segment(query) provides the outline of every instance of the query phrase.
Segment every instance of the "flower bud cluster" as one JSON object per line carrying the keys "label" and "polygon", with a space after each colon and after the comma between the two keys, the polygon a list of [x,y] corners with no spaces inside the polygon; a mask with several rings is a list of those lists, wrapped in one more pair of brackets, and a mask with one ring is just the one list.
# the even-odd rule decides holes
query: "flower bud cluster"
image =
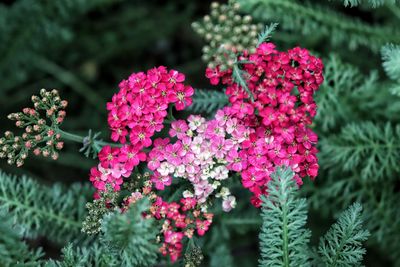
{"label": "flower bud cluster", "polygon": [[19,167],[23,165],[25,159],[26,159],[30,150],[36,155],[41,155],[45,157],[50,157],[55,160],[58,158],[58,151],[63,148],[63,142],[59,140],[61,137],[57,130],[59,126],[63,121],[66,115],[65,109],[67,106],[67,101],[61,99],[57,90],[48,91],[44,89],[40,89],[40,96],[32,96],[33,108],[25,108],[20,112],[9,114],[8,119],[15,121],[15,125],[19,128],[24,129],[23,135],[17,135],[10,131],[5,132],[4,137],[0,138],[0,158],[6,158],[9,164],[15,164]]}
{"label": "flower bud cluster", "polygon": [[194,22],[192,25],[193,29],[207,42],[207,45],[203,47],[203,60],[209,64],[208,67],[213,68],[219,66],[220,70],[226,70],[232,68],[238,53],[242,53],[246,51],[253,53],[258,41],[258,33],[262,31],[262,25],[252,23],[252,17],[248,15],[242,16],[238,14],[239,4],[234,1],[229,1],[229,4],[220,4],[214,1],[211,5],[211,10],[210,15],[206,15],[201,22]]}

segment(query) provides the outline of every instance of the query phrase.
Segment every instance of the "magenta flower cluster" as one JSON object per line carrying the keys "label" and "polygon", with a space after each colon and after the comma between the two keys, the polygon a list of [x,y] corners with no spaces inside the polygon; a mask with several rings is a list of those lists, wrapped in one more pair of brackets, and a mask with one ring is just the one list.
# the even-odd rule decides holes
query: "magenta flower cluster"
{"label": "magenta flower cluster", "polygon": [[176,110],[182,110],[187,106],[192,104],[193,87],[182,84],[186,77],[177,71],[173,70],[169,71],[163,66],[149,70],[146,74],[142,72],[132,74],[127,80],[123,80],[119,85],[120,91],[112,97],[112,102],[107,104],[108,116],[108,123],[111,129],[112,133],[111,137],[114,142],[126,143],[126,137],[129,136],[130,143],[140,150],[141,148],[150,146],[152,142],[151,138],[155,132],[159,132],[163,127],[163,122],[167,114],[168,105],[174,102]]}
{"label": "magenta flower cluster", "polygon": [[[151,138],[155,132],[159,132],[164,127],[163,122],[167,114],[168,104],[175,104],[176,110],[181,110],[192,103],[191,97],[194,92],[193,88],[183,84],[185,76],[177,71],[173,70],[169,71],[163,66],[149,70],[145,73],[141,72],[132,74],[127,80],[123,80],[119,85],[120,91],[112,97],[112,102],[107,103],[108,115],[108,123],[112,132],[111,139],[116,142],[123,144],[122,148],[117,147],[115,148],[108,146],[103,147],[98,156],[100,161],[99,166],[91,169],[90,179],[95,187],[99,190],[105,190],[107,184],[111,184],[115,190],[120,190],[120,187],[123,182],[123,177],[129,177],[134,169],[140,162],[146,160],[146,155],[141,149],[148,147],[152,144]],[[127,136],[130,140],[127,144]]]}
{"label": "magenta flower cluster", "polygon": [[243,72],[246,76],[248,89],[252,95],[254,101],[250,101],[250,94],[244,89],[232,80],[232,70],[220,71],[218,67],[214,69],[207,69],[206,74],[212,84],[217,85],[220,81],[227,86],[226,92],[234,112],[232,116],[245,123],[245,126],[253,128],[254,132],[249,137],[241,146],[241,162],[244,167],[241,169],[243,186],[249,189],[255,195],[251,200],[254,206],[260,207],[260,195],[266,193],[268,181],[276,166],[285,165],[291,167],[296,174],[295,178],[298,184],[302,185],[302,178],[308,176],[315,178],[318,172],[317,151],[315,147],[317,140],[317,135],[309,128],[316,113],[316,105],[313,97],[314,93],[323,82],[323,65],[321,60],[309,54],[308,50],[297,47],[286,52],[280,52],[275,49],[275,45],[271,43],[262,43],[253,54],[240,56],[238,60],[243,62]]}

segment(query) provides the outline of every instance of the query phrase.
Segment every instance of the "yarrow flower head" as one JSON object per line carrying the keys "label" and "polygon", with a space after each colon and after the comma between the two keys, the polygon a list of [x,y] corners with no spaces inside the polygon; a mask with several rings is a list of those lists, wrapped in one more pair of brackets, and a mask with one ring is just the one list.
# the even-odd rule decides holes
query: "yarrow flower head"
{"label": "yarrow flower head", "polygon": [[120,91],[112,97],[112,101],[107,104],[107,110],[109,111],[108,122],[112,132],[111,137],[113,141],[126,143],[128,137],[130,143],[140,150],[141,148],[150,146],[152,143],[151,138],[155,132],[161,131],[164,119],[167,115],[168,104],[175,104],[176,110],[182,110],[192,103],[191,96],[195,93],[192,87],[184,84],[185,76],[174,69],[169,71],[162,66],[147,71],[147,73],[141,72],[132,74],[127,80],[123,80],[119,85]]}
{"label": "yarrow flower head", "polygon": [[[153,179],[156,183],[156,188],[163,190],[165,185],[170,185],[170,176],[184,179],[191,183],[192,187],[192,191],[185,191],[184,198],[194,199],[201,207],[206,208],[205,204],[207,200],[213,193],[217,194],[221,188],[222,181],[227,179],[229,170],[236,171],[240,171],[246,166],[245,162],[241,160],[242,156],[239,150],[240,145],[251,132],[250,128],[244,127],[242,122],[230,117],[233,108],[228,107],[218,111],[214,119],[207,121],[199,115],[190,115],[187,121],[181,120],[172,122],[169,135],[176,138],[176,143],[169,143],[171,140],[156,139],[155,144],[164,144],[161,146],[155,146],[149,154],[148,164],[148,168],[154,171]],[[230,197],[230,194],[220,195],[225,202],[225,206],[224,210],[228,211],[235,206],[232,198],[230,198],[231,208],[227,208],[229,203],[225,201]]]}
{"label": "yarrow flower head", "polygon": [[[152,137],[156,132],[160,132],[164,127],[163,123],[167,113],[168,106],[174,103],[177,110],[181,110],[192,103],[191,97],[194,92],[193,87],[183,84],[185,76],[177,71],[173,70],[168,71],[165,67],[161,66],[160,67],[151,69],[146,72],[133,73],[127,80],[123,80],[119,85],[120,91],[112,97],[112,101],[107,103],[108,115],[108,123],[112,132],[111,137],[113,141],[121,143],[123,147],[118,147],[104,146],[101,150],[98,155],[100,162],[97,172],[92,168],[90,179],[95,187],[99,190],[104,190],[106,183],[111,184],[115,190],[119,190],[124,178],[120,177],[129,177],[136,166],[142,161],[146,161],[146,154],[141,150],[152,145]],[[155,183],[160,190],[166,184],[168,184],[168,179],[161,177],[162,179]],[[102,181],[99,181],[97,174],[100,167],[110,171],[103,175]],[[154,177],[154,181],[158,180]]]}
{"label": "yarrow flower head", "polygon": [[[250,54],[245,51],[237,58],[239,62],[244,62],[240,67],[250,93],[234,81],[232,69],[221,71],[218,66],[207,69],[206,74],[212,84],[222,83],[227,86],[226,90],[231,106],[231,124],[226,131],[234,133],[238,129],[233,119],[243,121],[245,127],[249,127],[253,130],[240,147],[240,151],[230,151],[228,155],[231,162],[229,166],[232,170],[241,172],[243,186],[249,189],[254,195],[251,202],[256,206],[260,205],[260,195],[265,194],[270,176],[277,166],[283,165],[290,166],[296,174],[295,178],[298,184],[302,185],[302,178],[309,175],[312,179],[317,176],[318,168],[316,143],[318,139],[316,134],[309,128],[316,113],[316,106],[313,96],[323,81],[322,71],[323,65],[321,60],[309,54],[308,50],[297,47],[285,52],[276,51],[274,43],[261,43],[254,53]],[[251,92],[254,102],[249,99]]]}

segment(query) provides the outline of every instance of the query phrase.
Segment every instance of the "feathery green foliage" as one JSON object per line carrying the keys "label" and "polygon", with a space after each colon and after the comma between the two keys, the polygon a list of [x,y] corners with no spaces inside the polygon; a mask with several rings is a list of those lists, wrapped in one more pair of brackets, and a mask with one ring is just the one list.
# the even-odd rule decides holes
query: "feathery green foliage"
{"label": "feathery green foliage", "polygon": [[142,199],[130,207],[126,212],[121,214],[119,210],[106,215],[102,223],[102,233],[103,231],[102,241],[110,246],[111,252],[117,256],[121,265],[124,266],[150,266],[156,263],[158,247],[155,238],[158,232],[158,230],[154,223],[154,218],[149,219],[143,218],[143,212],[148,211],[149,203],[147,199]]}
{"label": "feathery green foliage", "polygon": [[248,87],[247,84],[245,76],[247,75],[248,77],[248,73],[240,68],[238,64],[234,64],[233,67],[232,77],[235,82],[244,89],[252,101],[254,101],[254,97],[252,93]]}
{"label": "feathery green foliage", "polygon": [[338,47],[344,44],[353,50],[360,46],[364,46],[376,51],[384,44],[388,42],[396,43],[400,42],[400,31],[392,27],[370,25],[355,18],[351,18],[319,4],[301,3],[299,1],[285,0],[239,0],[241,7],[244,12],[252,14],[253,17],[263,22],[278,21],[283,30],[302,34],[311,40],[320,39],[328,39],[333,46]]}
{"label": "feathery green foliage", "polygon": [[68,190],[59,184],[49,187],[39,184],[35,181],[25,176],[21,177],[10,176],[4,173],[0,173],[0,208],[4,208],[9,210],[14,222],[21,226],[23,230],[23,236],[34,238],[38,235],[44,235],[55,242],[62,243],[70,241],[77,241],[82,238],[81,229],[81,224],[86,213],[85,204],[89,198],[90,191],[88,187],[77,184],[73,184]]}
{"label": "feathery green foliage", "polygon": [[381,6],[385,4],[394,4],[399,1],[397,0],[343,0],[344,6],[346,7],[348,6],[353,7],[357,6],[361,4],[367,3],[373,7],[374,8]]}
{"label": "feathery green foliage", "polygon": [[331,168],[338,165],[344,171],[350,171],[359,168],[362,179],[369,180],[374,180],[395,179],[400,170],[398,162],[400,161],[400,126],[387,123],[381,126],[368,122],[356,124],[350,124],[343,128],[339,135],[322,140],[321,145],[321,159],[324,163],[323,168]]}
{"label": "feathery green foliage", "polygon": [[193,98],[193,104],[189,106],[185,109],[194,113],[202,113],[213,114],[217,110],[224,106],[228,103],[228,99],[224,91],[209,90],[203,89],[196,89]]}
{"label": "feathery green foliage", "polygon": [[22,240],[23,235],[22,234],[23,232],[19,225],[13,222],[13,218],[6,209],[0,209],[0,260],[1,266],[38,266],[40,259],[43,254],[40,249],[36,250],[30,249],[28,245]]}
{"label": "feathery green foliage", "polygon": [[356,90],[366,82],[362,74],[355,68],[349,65],[343,64],[338,57],[333,55],[326,61],[324,71],[325,80],[316,96],[316,100],[319,109],[315,119],[320,125],[324,131],[326,131],[333,128],[340,123],[349,120],[354,116],[353,107],[351,103]]}
{"label": "feathery green foliage", "polygon": [[383,46],[381,50],[382,58],[383,63],[382,64],[384,68],[387,75],[393,80],[399,81],[400,79],[400,45],[386,44],[388,45]]}
{"label": "feathery green foliage", "polygon": [[90,266],[92,267],[119,266],[115,256],[111,254],[110,255],[108,246],[103,246],[97,242],[88,247],[74,248],[71,243],[62,249],[62,256],[60,260],[50,260],[45,263],[44,267],[86,267]]}
{"label": "feathery green foliage", "polygon": [[278,25],[278,23],[271,23],[270,25],[266,25],[264,30],[263,32],[259,34],[258,39],[257,46],[258,46],[262,43],[268,41],[272,35],[273,31],[274,32]]}
{"label": "feathery green foliage", "polygon": [[360,70],[352,65],[345,63],[336,55],[331,55],[328,59],[324,60],[325,65],[324,72],[325,80],[315,97],[318,107],[318,111],[315,118],[316,130],[321,133],[331,134],[337,132],[343,124],[347,124],[352,122],[356,122],[366,117],[370,120],[374,121],[395,121],[400,119],[400,101],[391,95],[387,85],[380,83],[377,71],[373,70],[367,75],[363,74]]}
{"label": "feathery green foliage", "polygon": [[293,179],[294,173],[288,168],[277,168],[276,172],[272,175],[268,190],[268,197],[263,197],[263,205],[262,214],[263,224],[261,229],[260,238],[261,259],[258,266],[308,266],[309,256],[307,250],[307,246],[311,235],[309,230],[304,229],[307,219],[307,208],[306,199],[296,199],[296,185]]}
{"label": "feathery green foliage", "polygon": [[341,214],[337,222],[330,229],[325,236],[321,238],[319,248],[318,250],[325,265],[330,267],[337,266],[359,266],[366,251],[361,245],[365,241],[368,239],[369,233],[367,230],[363,230],[361,215],[362,208],[359,203],[355,203]]}
{"label": "feathery green foliage", "polygon": [[105,266],[151,266],[155,264],[157,259],[158,244],[156,242],[155,238],[158,231],[154,224],[154,219],[143,218],[143,212],[147,211],[149,207],[149,203],[147,199],[142,199],[129,207],[129,209],[123,213],[118,210],[104,216],[102,223],[102,231],[98,240],[89,246],[75,248],[70,244],[63,249],[63,258],[59,261],[52,260],[46,263],[46,267],[59,267],[92,266],[100,267]]}
{"label": "feathery green foliage", "polygon": [[267,197],[262,196],[262,211],[261,216],[263,220],[260,236],[260,242],[261,258],[259,262],[259,266],[322,266],[358,266],[362,260],[365,250],[362,246],[362,242],[366,241],[369,235],[368,230],[363,230],[361,216],[361,212],[362,208],[360,204],[355,203],[342,213],[338,220],[320,241],[318,253],[307,246],[311,235],[309,230],[305,229],[307,218],[307,204],[306,199],[299,199],[296,184],[293,179],[294,173],[288,168],[279,167],[275,172],[269,185]]}

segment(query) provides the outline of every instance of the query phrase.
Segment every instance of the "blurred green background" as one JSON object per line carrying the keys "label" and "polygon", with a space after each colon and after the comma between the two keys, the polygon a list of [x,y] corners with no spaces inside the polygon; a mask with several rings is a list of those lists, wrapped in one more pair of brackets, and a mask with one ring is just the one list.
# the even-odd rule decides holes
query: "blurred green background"
{"label": "blurred green background", "polygon": [[[62,98],[68,100],[67,116],[62,129],[86,136],[88,130],[101,131],[103,140],[108,140],[106,103],[118,89],[118,83],[132,72],[144,70],[162,64],[186,74],[187,82],[196,88],[211,88],[204,75],[206,64],[201,59],[203,42],[191,28],[191,23],[199,19],[209,12],[210,1],[195,1],[175,0],[171,1],[75,0],[22,0],[18,1],[3,1],[0,6],[0,132],[13,128],[12,123],[6,119],[6,115],[30,105],[30,96],[37,93],[40,88],[58,88]],[[368,74],[371,69],[377,69],[380,75],[384,77],[379,52],[379,47],[387,42],[400,42],[398,32],[400,23],[388,5],[374,10],[367,5],[356,8],[343,8],[343,1],[311,1],[303,6],[309,11],[318,3],[326,9],[316,8],[316,15],[327,13],[326,24],[320,22],[313,12],[298,12],[294,9],[285,9],[271,3],[280,1],[265,1],[266,8],[248,9],[249,13],[265,24],[276,21],[281,24],[272,38],[281,50],[298,45],[307,48],[325,59],[334,54],[345,61],[357,66],[362,74]],[[22,168],[7,165],[5,161],[0,161],[0,169],[8,173],[28,175],[48,184],[58,181],[68,184],[78,181],[87,182],[89,169],[96,164],[96,160],[89,159],[78,153],[79,145],[67,142],[58,161],[53,161],[37,157],[30,157]],[[229,227],[218,223],[218,218],[207,238],[215,243],[222,232],[230,230],[228,242],[236,266],[255,266],[258,258],[258,225],[251,222],[247,225],[232,220]],[[323,211],[314,208],[310,215],[309,224],[314,234],[313,239],[325,232],[332,221],[332,217],[321,215],[337,213],[326,206]],[[371,243],[364,263],[368,266],[390,266],[391,262],[387,253],[378,243]],[[58,256],[60,247],[47,242],[45,237],[32,244],[44,246],[49,256]],[[362,120],[389,120],[385,114],[372,115],[361,109]],[[245,196],[238,211],[247,210],[250,206]],[[342,21],[334,20],[336,12],[346,19]],[[229,252],[224,245],[218,253],[222,255]],[[390,118],[398,123],[398,114],[392,114]],[[389,97],[385,95],[380,103],[384,105]],[[294,1],[301,7],[304,1]],[[325,90],[336,85],[327,84]],[[331,131],[338,132],[341,125]],[[347,23],[354,20],[355,26]],[[360,103],[353,102],[356,108]]]}

